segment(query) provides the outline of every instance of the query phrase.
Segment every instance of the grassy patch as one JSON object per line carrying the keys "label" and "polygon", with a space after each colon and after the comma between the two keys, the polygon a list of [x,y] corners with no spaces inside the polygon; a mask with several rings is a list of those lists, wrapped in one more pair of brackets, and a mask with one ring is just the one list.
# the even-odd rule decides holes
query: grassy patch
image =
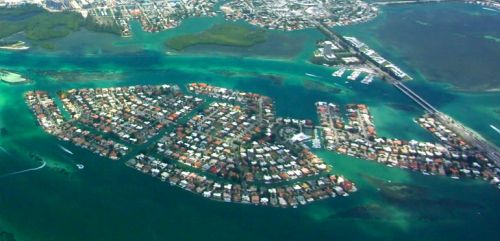
{"label": "grassy patch", "polygon": [[173,37],[169,39],[165,42],[166,46],[175,50],[181,50],[191,46],[202,44],[207,44],[242,47],[249,47],[259,43],[265,42],[267,39],[267,33],[263,30],[258,30],[248,27],[236,24],[218,24],[209,29],[199,33],[193,34],[189,34]]}

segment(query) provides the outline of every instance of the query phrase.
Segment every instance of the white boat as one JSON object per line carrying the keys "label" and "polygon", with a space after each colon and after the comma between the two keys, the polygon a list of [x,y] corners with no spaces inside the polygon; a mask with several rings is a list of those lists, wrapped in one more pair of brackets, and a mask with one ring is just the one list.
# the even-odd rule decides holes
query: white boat
{"label": "white boat", "polygon": [[345,73],[346,69],[347,68],[341,68],[337,70],[333,73],[332,74],[333,77],[343,77],[341,76]]}
{"label": "white boat", "polygon": [[354,71],[347,77],[348,79],[353,81],[357,79],[361,73],[361,71],[357,70]]}
{"label": "white boat", "polygon": [[81,170],[82,169],[84,168],[84,165],[82,164],[76,164],[77,168]]}
{"label": "white boat", "polygon": [[307,76],[312,77],[319,78],[319,76],[313,74],[307,73],[304,74]]}
{"label": "white boat", "polygon": [[371,74],[368,75],[363,78],[363,80],[361,80],[361,83],[366,84],[370,84],[373,80],[373,75]]}
{"label": "white boat", "polygon": [[60,149],[64,151],[69,154],[74,155],[74,153],[69,150],[61,145],[58,145]]}

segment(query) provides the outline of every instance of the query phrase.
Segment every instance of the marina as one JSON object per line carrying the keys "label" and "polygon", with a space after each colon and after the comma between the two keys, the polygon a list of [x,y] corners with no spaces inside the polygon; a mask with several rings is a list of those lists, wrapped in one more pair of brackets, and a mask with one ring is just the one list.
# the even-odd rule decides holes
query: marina
{"label": "marina", "polygon": [[355,70],[346,78],[349,80],[354,81],[360,76],[361,72],[362,71],[356,70]]}
{"label": "marina", "polygon": [[343,68],[341,68],[337,70],[333,73],[332,74],[333,77],[336,77],[341,78],[344,74],[347,69],[348,68],[341,67]]}
{"label": "marina", "polygon": [[369,74],[363,78],[360,82],[364,84],[370,84],[373,80],[374,76],[371,74]]}

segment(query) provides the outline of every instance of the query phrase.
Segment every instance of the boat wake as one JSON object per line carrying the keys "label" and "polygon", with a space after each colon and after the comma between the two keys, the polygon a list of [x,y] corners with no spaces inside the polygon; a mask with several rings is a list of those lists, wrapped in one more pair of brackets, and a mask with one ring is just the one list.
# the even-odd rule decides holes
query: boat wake
{"label": "boat wake", "polygon": [[315,74],[305,73],[306,76],[317,78],[320,78],[320,76],[314,75]]}
{"label": "boat wake", "polygon": [[500,11],[497,10],[492,8],[483,7],[484,11],[485,10],[496,12],[500,12]]}
{"label": "boat wake", "polygon": [[19,171],[7,173],[2,175],[0,175],[0,178],[3,178],[16,175],[39,170],[45,167],[46,166],[46,162],[44,160],[41,165],[37,167],[33,168],[31,168]]}
{"label": "boat wake", "polygon": [[11,155],[4,147],[0,146],[0,150],[6,154],[10,156]]}
{"label": "boat wake", "polygon": [[500,134],[500,130],[496,127],[494,125],[490,125],[490,127],[494,130],[499,134]]}

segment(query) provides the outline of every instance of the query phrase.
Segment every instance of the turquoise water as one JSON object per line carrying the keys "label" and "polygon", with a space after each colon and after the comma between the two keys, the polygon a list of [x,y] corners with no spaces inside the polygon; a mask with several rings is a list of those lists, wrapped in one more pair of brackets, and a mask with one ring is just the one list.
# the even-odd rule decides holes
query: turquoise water
{"label": "turquoise water", "polygon": [[[344,34],[356,36],[364,41],[384,56],[393,61],[412,76],[416,80],[408,83],[412,88],[440,110],[459,120],[480,133],[491,142],[500,145],[500,135],[489,125],[500,126],[499,99],[498,90],[490,92],[484,90],[498,89],[500,85],[500,46],[497,42],[483,38],[487,36],[500,36],[500,12],[487,11],[478,6],[456,3],[405,5],[384,7],[381,16],[374,21],[367,24],[338,28],[338,31]],[[465,91],[454,91],[458,88]]]}
{"label": "turquoise water", "polygon": [[[0,137],[0,144],[8,153],[0,151],[0,174],[38,166],[28,156],[29,152],[37,153],[47,161],[48,167],[36,172],[0,179],[0,231],[12,232],[18,240],[258,240],[443,240],[468,239],[495,240],[498,236],[500,194],[494,187],[478,181],[426,176],[366,161],[324,152],[317,153],[334,167],[334,172],[342,174],[357,183],[359,191],[351,196],[326,200],[296,209],[279,209],[213,202],[164,183],[126,167],[122,162],[103,159],[63,142],[76,156],[70,156],[58,148],[59,141],[46,134],[37,126],[22,98],[22,93],[28,90],[41,89],[54,92],[58,89],[143,84],[175,83],[181,85],[196,81],[261,93],[273,97],[279,115],[315,119],[314,102],[319,100],[341,103],[365,103],[369,105],[380,135],[409,139],[432,140],[431,136],[415,124],[411,119],[423,114],[421,110],[394,88],[378,81],[369,86],[332,79],[331,69],[307,63],[315,42],[323,37],[315,29],[288,33],[272,32],[270,37],[281,41],[283,46],[267,43],[247,49],[200,46],[181,53],[164,54],[163,40],[170,36],[204,30],[224,19],[197,18],[185,21],[179,29],[153,34],[136,31],[133,38],[123,39],[110,35],[82,31],[55,42],[58,48],[53,52],[37,49],[22,53],[0,52],[0,67],[25,74],[35,81],[31,84],[11,86],[0,83],[0,127],[7,127],[9,134]],[[421,76],[409,84],[444,111],[470,126],[498,145],[500,139],[487,127],[491,123],[500,126],[499,116],[490,111],[497,108],[499,97],[496,93],[461,93],[428,81],[424,71]],[[403,6],[385,9],[381,19],[372,23],[346,28],[377,49],[382,49],[385,41],[364,31],[384,31],[384,21],[396,21],[390,17],[400,8],[432,9],[434,5],[419,5],[412,7]],[[408,69],[414,63],[399,56],[413,57],[394,48],[380,53]],[[341,89],[340,93],[334,94],[326,89],[306,87],[307,80]],[[394,186],[412,191],[396,198],[387,190]],[[450,10],[477,11],[473,6],[446,5]],[[85,169],[78,171],[73,162],[84,163]],[[316,74],[319,78],[306,77],[305,73]]]}

